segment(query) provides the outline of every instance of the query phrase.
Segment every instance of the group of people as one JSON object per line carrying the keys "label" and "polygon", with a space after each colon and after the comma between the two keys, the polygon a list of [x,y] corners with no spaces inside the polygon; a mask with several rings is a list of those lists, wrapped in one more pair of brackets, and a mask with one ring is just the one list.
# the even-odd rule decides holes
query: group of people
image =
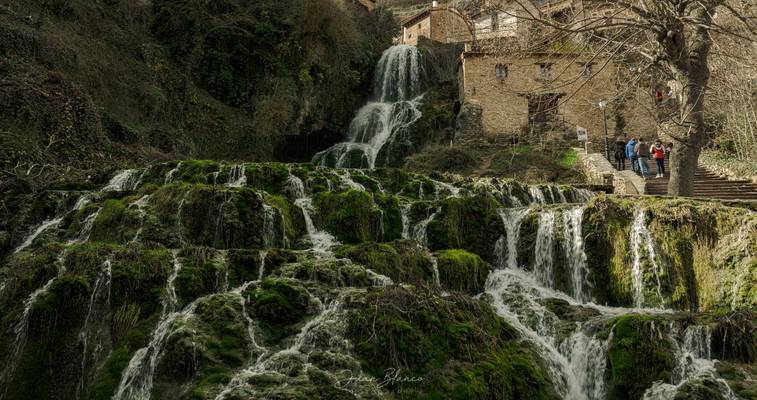
{"label": "group of people", "polygon": [[614,154],[617,168],[620,170],[625,170],[625,160],[630,160],[631,164],[632,170],[646,179],[651,176],[647,160],[651,158],[655,159],[657,170],[656,178],[663,178],[665,173],[665,159],[669,154],[671,150],[671,145],[664,146],[661,140],[656,140],[654,144],[650,145],[641,138],[632,137],[627,143],[624,139],[619,137],[616,141]]}

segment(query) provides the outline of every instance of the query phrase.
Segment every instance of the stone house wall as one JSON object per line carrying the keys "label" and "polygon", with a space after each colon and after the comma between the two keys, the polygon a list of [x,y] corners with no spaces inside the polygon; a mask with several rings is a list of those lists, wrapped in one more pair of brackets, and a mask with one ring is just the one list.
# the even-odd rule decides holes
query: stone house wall
{"label": "stone house wall", "polygon": [[[484,53],[463,53],[460,63],[460,84],[461,102],[475,102],[483,108],[482,120],[486,136],[515,135],[529,130],[529,99],[535,99],[538,95],[553,94],[559,96],[555,107],[547,107],[553,111],[553,125],[561,125],[562,134],[574,134],[577,126],[587,128],[589,139],[598,142],[604,138],[603,114],[598,105],[601,99],[612,99],[616,92],[617,67],[605,60],[594,59],[592,55],[566,55],[542,53],[530,53],[524,56],[503,56]],[[641,131],[649,129],[654,133],[654,120],[633,104],[627,104],[623,115],[627,128]],[[611,103],[607,110],[608,131],[610,136],[614,136],[616,120]],[[551,64],[549,76],[541,76],[542,64]],[[590,73],[584,76],[584,66],[588,63],[592,64]]]}
{"label": "stone house wall", "polygon": [[472,39],[471,27],[463,14],[456,10],[445,6],[439,6],[430,8],[403,23],[403,33],[401,43],[409,45],[417,45],[420,37],[425,37],[440,43],[456,43],[468,41]]}

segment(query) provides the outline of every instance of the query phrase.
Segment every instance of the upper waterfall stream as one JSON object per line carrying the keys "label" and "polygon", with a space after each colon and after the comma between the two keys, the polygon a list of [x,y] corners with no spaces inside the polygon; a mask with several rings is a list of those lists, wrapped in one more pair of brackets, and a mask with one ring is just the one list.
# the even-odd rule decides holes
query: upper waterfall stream
{"label": "upper waterfall stream", "polygon": [[350,124],[345,140],[315,155],[312,162],[318,165],[345,168],[375,168],[380,151],[394,139],[397,133],[407,128],[420,118],[421,114],[419,109],[422,99],[421,56],[416,46],[396,45],[386,50],[379,61],[375,71],[373,100],[360,109]]}

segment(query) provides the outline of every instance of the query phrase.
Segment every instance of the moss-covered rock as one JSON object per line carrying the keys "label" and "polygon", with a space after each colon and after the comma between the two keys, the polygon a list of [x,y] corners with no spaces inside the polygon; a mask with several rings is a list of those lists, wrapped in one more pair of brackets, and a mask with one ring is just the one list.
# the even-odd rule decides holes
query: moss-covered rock
{"label": "moss-covered rock", "polygon": [[670,379],[674,364],[672,345],[667,338],[665,324],[663,320],[648,316],[630,314],[616,319],[612,324],[612,339],[609,344],[608,353],[608,369],[610,376],[608,388],[608,399],[618,399],[641,398],[647,388],[654,382],[659,380],[666,382]]}
{"label": "moss-covered rock", "polygon": [[379,274],[387,276],[397,283],[403,283],[418,284],[423,282],[430,283],[432,279],[432,268],[431,259],[427,251],[415,242],[406,240],[400,240],[389,243],[368,243],[355,246],[344,246],[336,250],[336,256],[347,258],[370,269]]}
{"label": "moss-covered rock", "polygon": [[470,253],[464,250],[445,250],[439,251],[434,254],[437,260],[440,282],[443,288],[450,290],[460,291],[474,295],[483,292],[487,277],[491,269],[490,265],[481,259],[478,255]]}
{"label": "moss-covered rock", "polygon": [[405,398],[469,398],[473,397],[498,399],[517,398],[557,398],[542,367],[525,344],[514,340],[516,336],[514,330],[496,316],[487,304],[456,294],[445,298],[437,297],[428,291],[414,291],[400,287],[390,287],[371,291],[363,305],[356,305],[349,322],[349,335],[355,343],[357,353],[363,360],[365,370],[380,379],[385,376],[386,370],[405,371],[422,380],[422,384],[415,382],[394,382],[387,389]]}
{"label": "moss-covered rock", "polygon": [[450,197],[440,201],[440,210],[436,217],[428,224],[427,232],[429,247],[434,250],[455,249],[463,249],[476,254],[486,260],[492,260],[496,241],[504,230],[501,220],[496,210],[501,207],[500,203],[490,195],[476,195],[472,197]]}
{"label": "moss-covered rock", "polygon": [[[375,205],[371,193],[355,190],[350,190],[342,193],[321,193],[315,196],[314,202],[319,212],[318,218],[321,222],[321,226],[344,243],[360,243],[372,241],[379,241],[384,235],[383,229],[385,225],[383,221],[393,211],[398,214],[398,207],[393,210],[383,210]],[[396,223],[391,225],[396,233]]]}

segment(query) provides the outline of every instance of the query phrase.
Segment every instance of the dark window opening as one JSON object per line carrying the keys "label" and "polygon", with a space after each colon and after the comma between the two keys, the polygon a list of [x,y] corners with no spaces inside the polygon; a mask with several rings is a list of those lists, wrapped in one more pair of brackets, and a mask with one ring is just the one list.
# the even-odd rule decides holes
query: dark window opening
{"label": "dark window opening", "polygon": [[495,74],[497,79],[499,80],[503,80],[508,77],[508,66],[504,64],[497,64],[495,68]]}
{"label": "dark window opening", "polygon": [[539,68],[538,75],[538,79],[545,80],[551,80],[552,78],[552,68],[553,64],[549,63],[541,63],[543,64],[538,64]]}
{"label": "dark window opening", "polygon": [[583,79],[587,79],[593,76],[594,74],[594,63],[581,63],[582,70],[581,72],[581,76]]}

